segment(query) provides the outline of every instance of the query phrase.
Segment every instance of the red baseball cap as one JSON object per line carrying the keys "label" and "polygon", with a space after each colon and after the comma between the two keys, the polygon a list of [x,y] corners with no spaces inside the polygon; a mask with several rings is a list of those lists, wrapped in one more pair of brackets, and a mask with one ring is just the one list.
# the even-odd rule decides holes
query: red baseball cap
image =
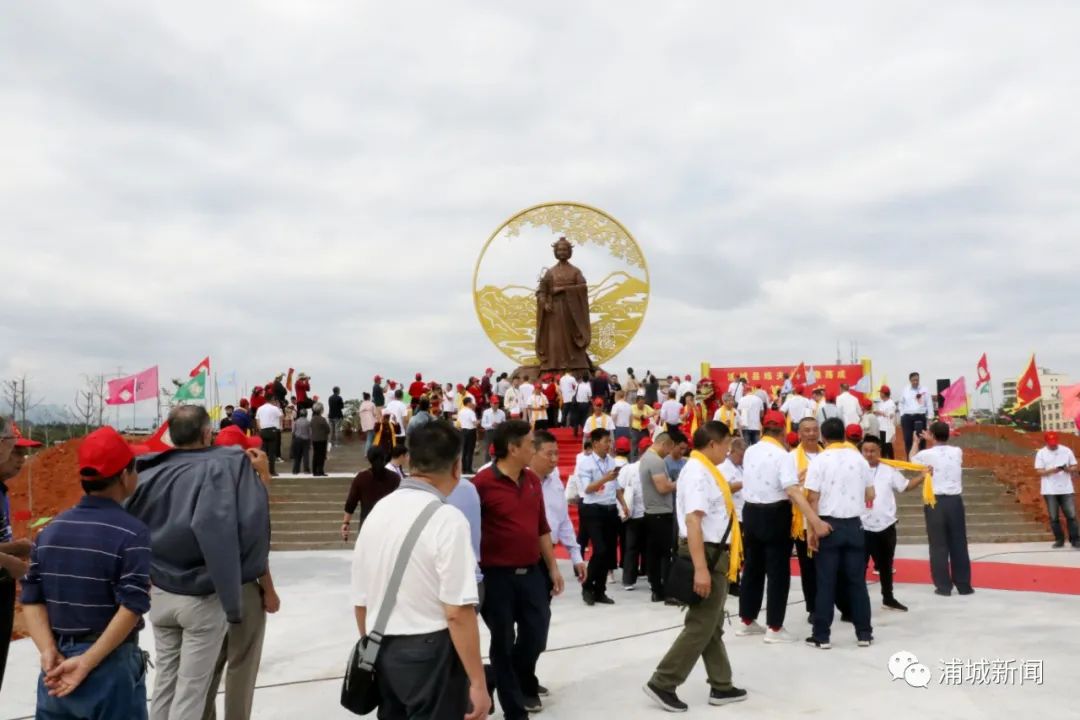
{"label": "red baseball cap", "polygon": [[114,428],[106,426],[91,433],[84,438],[77,452],[79,474],[86,479],[113,477],[126,468],[134,459],[136,454],[135,449],[125,441]]}
{"label": "red baseball cap", "polygon": [[642,451],[646,450],[651,447],[653,443],[652,439],[647,435],[642,437],[638,444],[638,448]]}
{"label": "red baseball cap", "polygon": [[616,452],[630,452],[632,447],[630,439],[624,436],[617,439],[615,443],[615,448]]}
{"label": "red baseball cap", "polygon": [[604,403],[603,399],[601,398],[597,398],[593,401],[593,405],[597,407],[603,407]]}
{"label": "red baseball cap", "polygon": [[794,388],[795,393],[801,395],[805,392],[805,384],[796,384]]}
{"label": "red baseball cap", "polygon": [[867,409],[872,408],[873,404],[872,400],[866,396],[862,396],[859,401],[862,408]]}
{"label": "red baseball cap", "polygon": [[797,432],[793,431],[787,433],[785,440],[788,446],[792,447],[796,446],[799,442],[799,436]]}
{"label": "red baseball cap", "polygon": [[879,393],[885,395],[891,395],[891,389],[886,385],[882,385],[879,390]]}
{"label": "red baseball cap", "polygon": [[41,442],[31,440],[23,437],[17,425],[13,421],[12,426],[13,434],[16,438],[15,443],[15,447],[26,448],[35,448],[43,446]]}
{"label": "red baseball cap", "polygon": [[862,440],[863,436],[863,431],[860,425],[852,424],[845,427],[845,435],[848,440],[854,442],[858,442]]}
{"label": "red baseball cap", "polygon": [[1056,448],[1059,444],[1060,437],[1058,433],[1054,431],[1049,431],[1044,434],[1044,439],[1048,447],[1052,449]]}
{"label": "red baseball cap", "polygon": [[763,427],[784,427],[786,424],[786,419],[783,413],[776,410],[770,410],[765,413],[762,423]]}
{"label": "red baseball cap", "polygon": [[492,405],[497,404],[501,401],[500,400],[499,396],[495,395],[491,395],[489,399],[489,401]]}
{"label": "red baseball cap", "polygon": [[373,381],[377,383],[381,381],[382,379],[380,375],[375,375],[373,379]]}
{"label": "red baseball cap", "polygon": [[218,433],[214,443],[217,446],[237,446],[246,449],[261,448],[262,442],[261,437],[247,436],[238,426],[230,425]]}

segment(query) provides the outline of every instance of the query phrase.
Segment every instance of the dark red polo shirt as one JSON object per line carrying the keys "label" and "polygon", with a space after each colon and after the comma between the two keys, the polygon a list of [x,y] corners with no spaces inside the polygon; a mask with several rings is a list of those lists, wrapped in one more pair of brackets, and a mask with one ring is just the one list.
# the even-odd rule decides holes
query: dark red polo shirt
{"label": "dark red polo shirt", "polygon": [[526,567],[537,564],[540,559],[539,537],[551,533],[547,520],[540,479],[530,469],[525,468],[518,483],[506,476],[493,464],[473,477],[472,481],[479,495],[481,503],[481,567]]}

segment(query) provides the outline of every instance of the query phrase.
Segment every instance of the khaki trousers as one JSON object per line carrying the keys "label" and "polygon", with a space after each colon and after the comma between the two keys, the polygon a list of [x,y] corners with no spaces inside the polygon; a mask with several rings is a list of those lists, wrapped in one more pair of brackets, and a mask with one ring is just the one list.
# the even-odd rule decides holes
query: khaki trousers
{"label": "khaki trousers", "polygon": [[202,715],[215,659],[219,653],[227,624],[225,613],[217,595],[195,596],[176,595],[152,586],[151,591],[151,607],[148,615],[154,631],[156,660],[156,674],[150,713],[151,720],[198,720]]}
{"label": "khaki trousers", "polygon": [[223,673],[225,677],[225,693],[224,712],[225,720],[248,720],[252,713],[254,692],[261,656],[266,624],[266,613],[263,607],[262,594],[258,582],[250,582],[242,586],[242,619],[239,624],[230,624],[216,661],[212,680],[208,689],[203,720],[216,720],[216,696]]}
{"label": "khaki trousers", "polygon": [[[711,573],[711,591],[708,597],[687,609],[684,627],[656,669],[650,682],[660,689],[673,692],[687,679],[699,657],[703,659],[710,686],[716,690],[727,690],[732,688],[732,671],[723,641],[724,606],[728,592],[728,579],[729,555],[727,550],[706,545],[706,561],[714,567]],[[684,557],[690,556],[685,539],[679,541],[678,554]]]}

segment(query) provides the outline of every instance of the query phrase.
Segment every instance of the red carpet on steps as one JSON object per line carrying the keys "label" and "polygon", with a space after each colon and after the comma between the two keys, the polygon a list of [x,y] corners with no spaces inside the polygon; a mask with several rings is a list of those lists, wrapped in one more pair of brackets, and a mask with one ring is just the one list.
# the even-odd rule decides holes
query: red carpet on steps
{"label": "red carpet on steps", "polygon": [[[1042,592],[1058,594],[1080,595],[1080,568],[1075,568],[992,562],[974,562],[972,566],[973,584],[976,588]],[[558,441],[559,457],[558,466],[564,485],[574,470],[575,461],[583,443],[581,437],[574,437],[572,430],[565,428],[558,428],[551,431]],[[918,559],[897,559],[894,563],[895,581],[899,583],[931,584],[928,560]],[[576,504],[569,504],[569,514],[575,528],[579,527]],[[799,575],[797,559],[792,558],[792,576]],[[557,555],[562,558],[569,557],[560,544],[557,548]],[[876,580],[877,576],[868,571],[867,580]]]}

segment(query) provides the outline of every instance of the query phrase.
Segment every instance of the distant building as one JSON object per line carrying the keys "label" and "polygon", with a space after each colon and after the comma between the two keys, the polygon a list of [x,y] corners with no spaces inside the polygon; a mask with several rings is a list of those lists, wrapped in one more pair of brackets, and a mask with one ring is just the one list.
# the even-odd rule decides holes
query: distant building
{"label": "distant building", "polygon": [[1008,409],[1015,405],[1017,399],[1016,388],[1017,382],[1014,380],[1008,380],[1003,383],[1003,402],[1002,407]]}
{"label": "distant building", "polygon": [[[1076,433],[1077,429],[1074,420],[1063,416],[1063,405],[1060,392],[1060,386],[1069,384],[1067,375],[1053,372],[1046,368],[1039,367],[1038,373],[1042,394],[1042,399],[1040,403],[1040,419],[1043,430]],[[1015,397],[1015,383],[1013,383],[1013,392]]]}

